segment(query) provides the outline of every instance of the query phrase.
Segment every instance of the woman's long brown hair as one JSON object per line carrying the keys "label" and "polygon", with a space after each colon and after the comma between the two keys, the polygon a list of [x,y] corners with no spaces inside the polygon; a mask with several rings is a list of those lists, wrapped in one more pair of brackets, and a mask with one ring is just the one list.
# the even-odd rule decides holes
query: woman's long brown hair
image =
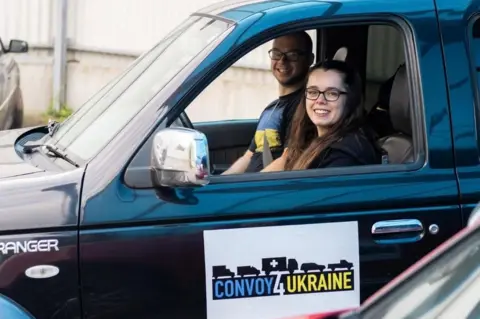
{"label": "woman's long brown hair", "polygon": [[358,128],[363,121],[363,102],[361,84],[361,78],[357,72],[345,62],[341,61],[331,60],[314,65],[310,70],[308,75],[309,77],[314,70],[321,69],[326,71],[333,70],[342,74],[347,93],[344,111],[339,121],[329,128],[326,134],[322,137],[318,137],[317,128],[310,119],[306,111],[306,101],[304,96],[294,115],[291,128],[288,144],[288,149],[285,167],[285,170],[300,170],[307,169],[314,159],[318,157],[322,151],[345,135],[349,132]]}

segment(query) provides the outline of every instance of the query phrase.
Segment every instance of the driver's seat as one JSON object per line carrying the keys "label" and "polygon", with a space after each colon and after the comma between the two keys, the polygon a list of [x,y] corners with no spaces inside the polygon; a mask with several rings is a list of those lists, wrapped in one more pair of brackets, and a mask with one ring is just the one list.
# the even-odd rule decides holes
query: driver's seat
{"label": "driver's seat", "polygon": [[388,162],[392,164],[401,164],[414,161],[414,151],[412,139],[412,129],[410,108],[409,101],[409,91],[406,72],[406,68],[404,63],[398,70],[393,81],[390,96],[390,105],[389,112],[392,125],[396,133],[384,137],[379,140],[379,145],[388,153]]}

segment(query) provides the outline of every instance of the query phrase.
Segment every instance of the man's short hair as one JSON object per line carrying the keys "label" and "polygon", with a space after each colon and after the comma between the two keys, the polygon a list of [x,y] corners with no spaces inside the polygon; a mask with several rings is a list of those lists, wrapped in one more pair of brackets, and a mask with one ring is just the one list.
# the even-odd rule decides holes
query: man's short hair
{"label": "man's short hair", "polygon": [[312,53],[313,49],[313,43],[311,38],[309,34],[305,31],[297,31],[283,35],[286,36],[291,36],[297,38],[299,38],[304,46],[305,51],[309,53]]}

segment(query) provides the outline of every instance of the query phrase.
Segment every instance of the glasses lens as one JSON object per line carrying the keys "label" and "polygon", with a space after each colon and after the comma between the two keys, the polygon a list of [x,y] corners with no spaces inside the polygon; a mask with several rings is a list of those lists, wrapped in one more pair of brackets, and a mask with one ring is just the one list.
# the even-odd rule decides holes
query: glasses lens
{"label": "glasses lens", "polygon": [[299,54],[296,52],[288,52],[286,55],[288,60],[291,61],[297,61],[299,57]]}
{"label": "glasses lens", "polygon": [[306,95],[307,99],[313,99],[313,100],[318,98],[319,94],[319,91],[312,89],[307,89],[306,91]]}
{"label": "glasses lens", "polygon": [[338,91],[334,90],[329,90],[325,92],[325,96],[326,100],[331,101],[336,101],[339,97],[340,93]]}
{"label": "glasses lens", "polygon": [[269,51],[269,52],[271,59],[276,60],[280,60],[282,56],[282,53],[280,51],[274,50],[273,50]]}

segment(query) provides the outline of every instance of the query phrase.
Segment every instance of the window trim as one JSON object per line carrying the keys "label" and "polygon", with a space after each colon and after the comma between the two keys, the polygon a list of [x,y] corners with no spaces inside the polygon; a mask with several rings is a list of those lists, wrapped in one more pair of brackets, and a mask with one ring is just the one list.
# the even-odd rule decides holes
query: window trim
{"label": "window trim", "polygon": [[[155,128],[152,132],[154,135],[160,126],[168,127],[174,121],[184,112],[197,96],[227,69],[243,56],[257,47],[285,33],[301,30],[308,30],[329,27],[365,24],[372,25],[378,24],[383,25],[389,25],[399,30],[402,34],[407,76],[409,78],[408,85],[410,92],[410,103],[412,118],[412,138],[414,146],[415,162],[406,164],[371,165],[322,169],[314,169],[298,171],[259,173],[246,173],[231,175],[216,175],[210,176],[210,184],[223,184],[243,182],[251,182],[313,178],[328,176],[345,176],[352,175],[361,176],[365,174],[409,172],[419,170],[424,167],[428,160],[426,140],[426,131],[423,95],[419,65],[418,51],[412,26],[405,20],[393,14],[385,15],[375,15],[351,17],[340,17],[307,19],[283,24],[265,30],[246,41],[214,64],[175,105],[171,106],[164,118]],[[143,178],[149,174],[141,173],[141,169],[129,168],[130,160],[123,172],[123,180],[127,187],[135,189],[153,188],[150,181],[140,181],[140,174]],[[133,159],[149,139],[149,136],[131,158]]]}

